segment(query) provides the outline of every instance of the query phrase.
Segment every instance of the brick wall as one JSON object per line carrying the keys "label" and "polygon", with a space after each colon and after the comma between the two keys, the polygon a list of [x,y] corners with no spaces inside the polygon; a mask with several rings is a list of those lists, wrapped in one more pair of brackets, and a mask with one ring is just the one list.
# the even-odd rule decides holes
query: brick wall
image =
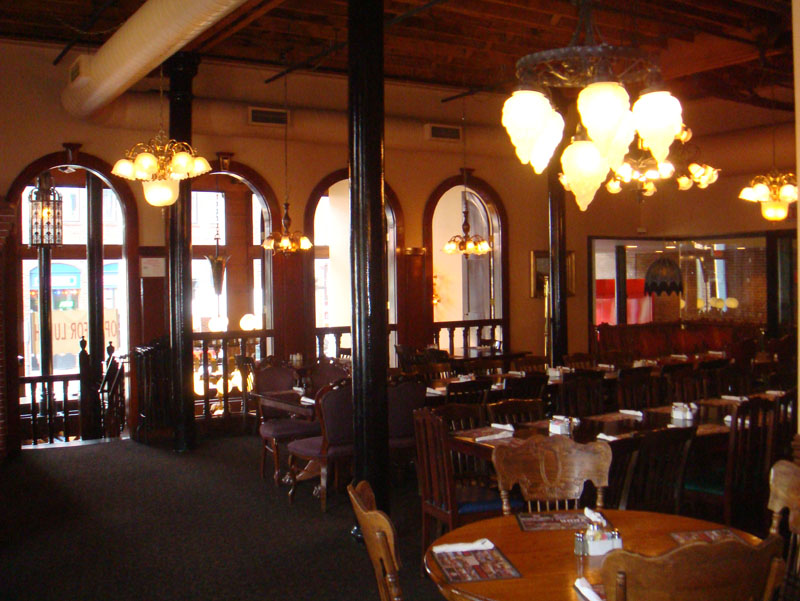
{"label": "brick wall", "polygon": [[[7,365],[5,321],[0,313],[0,461],[8,455],[8,441],[7,378],[6,369]],[[7,273],[6,248],[6,241],[13,225],[13,210],[0,198],[0,283],[5,281],[13,274]],[[0,295],[0,306],[8,307],[10,302],[14,302],[15,299],[5,298],[6,292],[13,287],[3,286],[3,291]]]}

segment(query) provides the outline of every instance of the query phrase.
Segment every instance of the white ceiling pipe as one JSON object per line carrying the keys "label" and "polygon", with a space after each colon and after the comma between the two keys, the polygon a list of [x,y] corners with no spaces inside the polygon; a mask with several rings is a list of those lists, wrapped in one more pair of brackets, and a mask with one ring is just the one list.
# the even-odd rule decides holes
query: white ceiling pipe
{"label": "white ceiling pipe", "polygon": [[61,96],[62,105],[72,116],[85,117],[113,100],[206,29],[241,5],[245,0],[147,0],[94,55],[79,56],[81,76],[67,85]]}

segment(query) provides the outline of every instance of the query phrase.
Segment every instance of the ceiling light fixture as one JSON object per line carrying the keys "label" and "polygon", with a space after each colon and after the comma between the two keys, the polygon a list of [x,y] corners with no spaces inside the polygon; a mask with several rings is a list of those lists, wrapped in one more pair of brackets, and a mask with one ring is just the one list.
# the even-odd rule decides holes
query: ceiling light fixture
{"label": "ceiling light fixture", "polygon": [[210,163],[203,157],[198,155],[194,148],[186,142],[169,139],[164,129],[163,106],[163,75],[160,74],[159,87],[160,125],[157,135],[147,142],[141,142],[136,144],[126,152],[124,158],[117,161],[112,170],[112,174],[132,181],[141,180],[146,201],[153,206],[162,207],[174,204],[178,198],[180,180],[195,177],[211,171]]}
{"label": "ceiling light fixture", "polygon": [[471,255],[484,255],[492,249],[490,245],[482,236],[475,234],[470,234],[471,227],[469,221],[470,192],[467,187],[468,170],[466,164],[465,115],[464,106],[462,103],[462,127],[461,131],[462,141],[462,157],[463,165],[462,169],[463,183],[463,189],[461,193],[463,213],[462,234],[453,235],[444,246],[443,251],[447,254],[461,253],[468,259]]}
{"label": "ceiling light fixture", "polygon": [[[748,185],[740,191],[739,198],[747,201],[760,203],[762,217],[771,221],[780,221],[787,217],[790,203],[795,203],[798,197],[795,174],[790,172],[780,173],[776,166],[776,125],[773,118],[772,131],[772,169],[768,174],[755,176]],[[772,89],[773,111],[774,109],[774,84]]]}
{"label": "ceiling light fixture", "polygon": [[280,231],[273,230],[264,240],[262,244],[263,248],[274,253],[279,252],[283,254],[294,253],[300,250],[309,250],[313,245],[308,237],[299,231],[291,232],[291,220],[289,216],[289,193],[288,170],[288,123],[289,119],[288,102],[288,77],[284,76],[284,112],[285,116],[284,133],[284,214],[282,220],[282,227]]}
{"label": "ceiling light fixture", "polygon": [[[574,193],[580,209],[585,211],[610,171],[620,169],[633,138],[638,132],[642,149],[650,152],[657,164],[665,162],[671,144],[684,128],[680,102],[660,86],[660,71],[652,59],[639,48],[614,46],[605,43],[595,44],[591,0],[580,0],[578,4],[578,24],[568,47],[532,53],[519,59],[516,65],[519,88],[504,104],[502,121],[521,161],[530,164],[538,175],[546,168],[563,135],[564,119],[556,112],[546,94],[550,88],[582,88],[578,96],[578,109],[585,131],[581,127],[561,156],[563,173],[559,177],[563,186]],[[632,109],[626,86],[630,84],[646,85]],[[582,33],[585,44],[578,45]]]}

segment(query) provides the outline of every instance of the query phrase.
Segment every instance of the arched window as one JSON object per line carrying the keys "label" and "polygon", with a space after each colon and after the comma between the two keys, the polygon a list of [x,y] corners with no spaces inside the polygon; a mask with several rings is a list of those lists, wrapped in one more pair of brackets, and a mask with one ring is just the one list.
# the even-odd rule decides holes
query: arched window
{"label": "arched window", "polygon": [[[489,342],[507,344],[507,294],[505,282],[507,246],[505,242],[505,215],[496,193],[488,184],[468,173],[466,187],[463,175],[450,178],[441,184],[429,198],[425,211],[423,226],[423,238],[430,255],[428,267],[432,289],[434,341],[452,353],[460,354],[466,346],[478,346]],[[491,244],[491,251],[483,255],[446,254],[443,249],[446,243],[455,235],[464,235],[463,227],[466,211],[470,235],[480,236]]]}
{"label": "arched window", "polygon": [[[261,244],[265,236],[272,232],[272,223],[279,223],[278,209],[272,189],[255,171],[240,163],[225,160],[215,162],[213,172],[192,181],[192,303],[193,331],[206,332],[213,330],[239,330],[241,318],[247,314],[255,315],[259,330],[273,329],[271,254],[264,251]],[[227,260],[219,296],[216,293],[209,257],[213,257],[218,253]],[[273,352],[272,340],[269,336],[267,354]]]}
{"label": "arched window", "polygon": [[[313,226],[306,230],[313,232],[315,332],[317,340],[316,352],[318,356],[336,356],[343,348],[352,349],[351,335],[352,305],[350,246],[350,188],[346,170],[340,170],[324,179],[312,193],[306,212],[306,224],[310,221]],[[397,248],[402,247],[402,216],[395,196],[387,184],[385,210],[387,226],[387,278],[390,333],[389,348],[393,348],[396,341],[397,303],[396,276]]]}
{"label": "arched window", "polygon": [[[113,344],[118,354],[126,354],[132,346],[139,344],[140,314],[138,247],[138,220],[135,200],[126,184],[114,179],[116,189],[111,183],[110,166],[91,155],[79,154],[74,149],[48,155],[28,165],[12,184],[8,197],[12,203],[19,203],[18,217],[19,247],[15,250],[20,263],[19,306],[7,308],[14,316],[19,326],[19,353],[23,358],[19,404],[21,423],[9,426],[19,428],[23,444],[57,438],[68,440],[80,435],[80,424],[68,418],[63,406],[76,400],[79,391],[78,356],[81,336],[89,339],[89,323],[102,323],[101,349],[93,349],[104,359],[106,345]],[[52,176],[52,183],[63,199],[63,244],[39,256],[36,249],[28,247],[30,232],[29,194],[34,187],[36,177],[46,171]],[[40,332],[41,301],[40,292],[45,284],[50,288],[51,330],[44,333]],[[102,236],[102,261],[90,267],[88,246]],[[98,301],[90,300],[89,281],[100,282]],[[48,268],[40,272],[40,261]],[[54,421],[57,413],[61,414],[60,422]],[[33,412],[34,398],[38,406]]]}

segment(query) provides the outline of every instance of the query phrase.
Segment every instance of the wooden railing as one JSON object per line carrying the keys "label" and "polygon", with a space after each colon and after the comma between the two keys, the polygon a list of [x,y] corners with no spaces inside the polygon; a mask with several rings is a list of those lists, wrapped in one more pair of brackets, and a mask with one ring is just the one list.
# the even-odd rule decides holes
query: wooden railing
{"label": "wooden railing", "polygon": [[[241,415],[244,410],[242,390],[245,382],[231,390],[230,377],[237,368],[235,356],[251,357],[258,359],[274,354],[274,329],[265,330],[193,333],[194,372],[202,382],[202,393],[196,389],[195,418],[207,422],[216,417],[227,419],[233,414]],[[239,371],[243,379],[247,376]],[[215,380],[213,388],[211,379]]]}
{"label": "wooden railing", "polygon": [[[320,357],[324,356],[325,341],[327,337],[334,337],[334,353],[332,358],[338,358],[342,349],[341,342],[342,336],[351,333],[351,326],[334,326],[332,327],[319,327],[315,328],[316,345],[316,356]],[[392,341],[396,338],[397,324],[388,324],[390,359],[390,363],[394,364],[395,353],[393,351],[394,345]]]}
{"label": "wooden railing", "polygon": [[80,373],[72,373],[45,376],[24,376],[19,378],[20,385],[24,387],[28,403],[20,402],[20,420],[24,438],[30,438],[33,445],[37,445],[44,436],[50,444],[54,442],[58,437],[66,441],[71,436],[80,436],[80,400],[79,395]]}
{"label": "wooden railing", "polygon": [[478,320],[443,321],[433,323],[433,334],[434,346],[440,347],[442,331],[446,331],[448,342],[448,352],[454,356],[457,346],[457,332],[460,333],[461,348],[465,349],[471,347],[486,345],[494,346],[497,341],[505,339],[503,319],[484,319]]}

